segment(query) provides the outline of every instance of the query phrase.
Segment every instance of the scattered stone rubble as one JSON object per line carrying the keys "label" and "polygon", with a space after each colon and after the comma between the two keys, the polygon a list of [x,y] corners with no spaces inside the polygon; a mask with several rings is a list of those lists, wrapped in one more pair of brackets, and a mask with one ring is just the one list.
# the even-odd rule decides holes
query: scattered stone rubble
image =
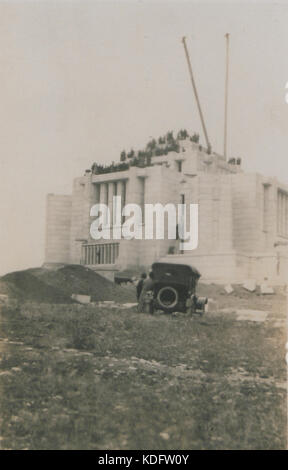
{"label": "scattered stone rubble", "polygon": [[[243,282],[242,287],[250,292],[255,292],[257,288],[257,285],[256,280],[252,279],[248,279]],[[262,295],[271,294],[275,294],[275,292],[273,288],[266,283],[268,282],[265,282],[260,284],[260,292]],[[233,287],[229,284],[227,285],[226,285],[224,289],[227,294],[229,294],[233,292]]]}
{"label": "scattered stone rubble", "polygon": [[254,292],[256,289],[256,281],[253,279],[247,279],[249,280],[245,280],[243,284],[242,284],[244,288],[245,289],[251,292]]}
{"label": "scattered stone rubble", "polygon": [[89,304],[91,301],[91,296],[87,295],[77,294],[72,294],[71,298],[82,304]]}
{"label": "scattered stone rubble", "polygon": [[273,294],[275,293],[273,288],[268,286],[266,283],[264,283],[260,285],[260,290],[261,294],[265,295],[268,294]]}
{"label": "scattered stone rubble", "polygon": [[264,311],[245,309],[240,309],[236,311],[237,320],[240,321],[245,321],[262,322],[266,321],[268,314],[268,312]]}
{"label": "scattered stone rubble", "polygon": [[1,303],[4,304],[8,303],[8,295],[4,294],[0,294],[0,305]]}
{"label": "scattered stone rubble", "polygon": [[227,284],[224,288],[224,289],[227,294],[232,294],[230,293],[234,292],[234,290],[231,284]]}
{"label": "scattered stone rubble", "polygon": [[208,301],[206,305],[205,306],[205,313],[216,312],[217,312],[218,308],[218,305],[216,301],[210,298],[208,298]]}

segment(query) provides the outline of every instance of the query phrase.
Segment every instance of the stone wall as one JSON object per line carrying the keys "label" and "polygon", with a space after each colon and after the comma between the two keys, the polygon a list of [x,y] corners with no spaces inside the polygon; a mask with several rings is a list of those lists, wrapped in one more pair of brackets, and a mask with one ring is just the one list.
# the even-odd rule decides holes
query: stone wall
{"label": "stone wall", "polygon": [[70,236],[71,216],[72,198],[68,195],[60,195],[48,194],[46,204],[46,238],[45,261],[47,263],[69,263],[70,259]]}
{"label": "stone wall", "polygon": [[169,255],[162,258],[160,261],[192,265],[196,267],[201,272],[201,279],[212,282],[227,283],[240,283],[247,279],[253,279],[259,284],[268,280],[270,284],[280,285],[287,282],[288,276],[288,254],[271,252],[272,253],[246,253],[224,252],[222,253],[210,253],[175,255]]}

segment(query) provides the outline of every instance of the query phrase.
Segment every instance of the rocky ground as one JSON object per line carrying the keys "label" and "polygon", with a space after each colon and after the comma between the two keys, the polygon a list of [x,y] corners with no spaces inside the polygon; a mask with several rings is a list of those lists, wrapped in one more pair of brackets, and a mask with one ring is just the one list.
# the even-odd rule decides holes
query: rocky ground
{"label": "rocky ground", "polygon": [[274,296],[260,296],[259,292],[249,293],[239,286],[230,296],[224,293],[223,287],[201,285],[199,291],[218,301],[215,310],[200,316],[149,314],[139,314],[133,308],[97,305],[16,303],[1,308],[0,331],[0,383],[1,449],[284,449],[286,445],[286,376],[285,353],[286,329],[286,299],[280,288]]}

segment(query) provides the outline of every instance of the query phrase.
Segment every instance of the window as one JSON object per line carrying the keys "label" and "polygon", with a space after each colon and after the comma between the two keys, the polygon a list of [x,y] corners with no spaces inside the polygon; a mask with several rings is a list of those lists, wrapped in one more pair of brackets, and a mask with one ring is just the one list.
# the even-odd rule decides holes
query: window
{"label": "window", "polygon": [[270,185],[268,184],[263,184],[263,231],[268,231],[269,225],[269,193]]}
{"label": "window", "polygon": [[106,205],[108,205],[109,199],[109,184],[107,183],[105,183],[104,189],[105,193],[104,191],[104,197],[105,199],[104,200]]}
{"label": "window", "polygon": [[[186,213],[185,206],[185,194],[181,194],[180,197],[181,204],[182,206],[181,208],[180,219],[182,222],[179,221],[180,225],[181,224],[184,222]],[[181,229],[180,234],[179,231],[180,228],[178,224],[177,223],[176,232],[176,239],[182,241],[181,236],[179,236],[183,233]],[[182,250],[180,250],[180,254],[182,254],[185,252]]]}
{"label": "window", "polygon": [[[122,184],[121,196],[122,210],[123,208],[126,204],[126,181],[123,181]],[[125,216],[122,215],[122,225],[125,221]]]}
{"label": "window", "polygon": [[119,255],[119,243],[107,243],[105,244],[84,244],[82,247],[82,253],[81,264],[87,265],[108,264],[115,264],[116,260]]}
{"label": "window", "polygon": [[116,215],[117,216],[116,212],[117,210],[117,205],[115,204],[115,200],[114,196],[117,196],[117,182],[113,182],[113,189],[112,196],[113,194],[112,207],[112,215],[113,225],[116,224],[117,219]]}
{"label": "window", "polygon": [[284,191],[279,189],[278,191],[277,198],[277,227],[278,235],[288,237],[288,194]]}
{"label": "window", "polygon": [[182,172],[182,160],[178,160],[176,161],[177,167],[178,172]]}
{"label": "window", "polygon": [[143,223],[145,223],[145,219],[144,221],[145,215],[145,178],[141,177],[139,178],[140,184],[140,205],[142,213],[142,219]]}
{"label": "window", "polygon": [[100,184],[98,183],[99,184],[95,184],[94,187],[94,191],[95,203],[99,203],[100,201]]}
{"label": "window", "polygon": [[[104,199],[103,203],[107,206],[108,206],[109,200],[109,185],[108,183],[104,183]],[[108,212],[107,211],[106,214],[106,218],[105,222],[107,225],[109,218]]]}

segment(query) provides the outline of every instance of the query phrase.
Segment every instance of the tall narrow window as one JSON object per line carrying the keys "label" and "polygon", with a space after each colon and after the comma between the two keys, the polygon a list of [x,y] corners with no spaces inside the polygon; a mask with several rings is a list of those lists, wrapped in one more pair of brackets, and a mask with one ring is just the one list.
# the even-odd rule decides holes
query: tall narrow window
{"label": "tall narrow window", "polygon": [[269,225],[269,195],[270,185],[268,184],[263,184],[263,231],[268,231]]}
{"label": "tall narrow window", "polygon": [[145,222],[144,218],[145,216],[145,178],[142,178],[141,176],[140,181],[140,205],[142,213],[142,220],[144,224]]}
{"label": "tall narrow window", "polygon": [[114,196],[117,196],[117,182],[114,182],[113,185],[113,192],[112,197],[113,195],[112,204],[112,211],[113,215],[112,216],[113,220],[113,224],[115,224],[117,219],[116,214],[116,209],[115,200]]}
{"label": "tall narrow window", "polygon": [[123,186],[122,199],[122,203],[124,207],[126,204],[126,181],[123,181]]}
{"label": "tall narrow window", "polygon": [[178,172],[182,172],[182,161],[180,160],[178,160],[176,161],[177,167]]}
{"label": "tall narrow window", "polygon": [[99,184],[95,184],[94,187],[95,203],[99,203],[100,201],[100,184],[98,183]]}
{"label": "tall narrow window", "polygon": [[108,205],[109,199],[109,184],[107,183],[105,183],[105,204]]}
{"label": "tall narrow window", "polygon": [[[121,199],[122,207],[122,211],[123,209],[126,204],[126,181],[123,181],[122,186]],[[122,216],[122,225],[125,221],[125,216]]]}
{"label": "tall narrow window", "polygon": [[[104,203],[108,208],[109,200],[109,185],[110,184],[106,183],[104,185]],[[108,221],[108,210],[106,213],[106,218],[105,222],[107,225]]]}
{"label": "tall narrow window", "polygon": [[288,194],[284,191],[279,189],[278,191],[277,198],[277,227],[278,235],[288,237]]}
{"label": "tall narrow window", "polygon": [[[177,225],[176,234],[176,238],[180,240],[181,242],[182,238],[183,229],[183,225],[185,218],[186,213],[185,206],[185,196],[186,195],[182,194],[180,196],[181,205],[182,204],[180,216],[180,220],[178,218],[180,225],[180,227],[178,223]],[[184,254],[183,250],[180,250],[180,254]],[[181,220],[181,222],[179,221]],[[181,226],[182,224],[182,228]]]}

